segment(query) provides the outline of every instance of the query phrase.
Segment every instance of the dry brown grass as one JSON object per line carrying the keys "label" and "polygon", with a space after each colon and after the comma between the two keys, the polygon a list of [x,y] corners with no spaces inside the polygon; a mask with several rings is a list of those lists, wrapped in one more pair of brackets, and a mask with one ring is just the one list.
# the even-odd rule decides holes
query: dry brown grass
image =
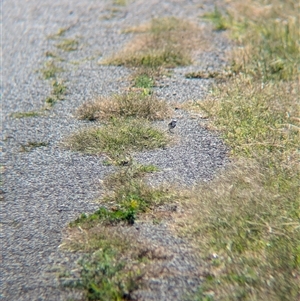
{"label": "dry brown grass", "polygon": [[154,95],[145,94],[141,91],[139,92],[131,92],[112,96],[107,98],[101,97],[93,101],[85,103],[77,109],[77,116],[81,119],[86,119],[91,121],[96,120],[109,120],[113,118],[122,118],[126,117],[143,118],[151,121],[156,120],[161,120],[170,117],[171,112],[170,108],[165,101],[159,99]]}
{"label": "dry brown grass", "polygon": [[205,43],[201,30],[198,26],[191,22],[173,17],[167,17],[154,19],[150,23],[134,28],[126,30],[128,31],[135,32],[138,36],[131,41],[124,49],[112,57],[103,62],[106,64],[121,65],[132,67],[149,67],[156,68],[161,66],[164,67],[174,67],[182,65],[189,65],[192,61],[192,54],[193,50],[199,51]]}

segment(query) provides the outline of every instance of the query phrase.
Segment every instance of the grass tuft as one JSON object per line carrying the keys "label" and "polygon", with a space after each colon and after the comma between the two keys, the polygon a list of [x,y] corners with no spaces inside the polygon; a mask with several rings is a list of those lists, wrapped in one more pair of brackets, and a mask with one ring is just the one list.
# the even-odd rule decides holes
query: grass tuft
{"label": "grass tuft", "polygon": [[90,215],[84,213],[74,221],[70,223],[71,227],[79,226],[85,229],[89,229],[98,224],[109,226],[115,225],[121,222],[131,225],[134,224],[138,214],[148,212],[156,206],[169,202],[173,194],[167,189],[161,188],[154,188],[146,184],[142,177],[144,174],[154,172],[158,170],[154,165],[146,165],[132,164],[128,167],[123,167],[117,172],[107,177],[104,181],[104,185],[106,189],[106,195],[102,198],[102,203],[109,204],[110,208],[102,207]]}
{"label": "grass tuft", "polygon": [[52,82],[52,86],[53,90],[52,91],[52,95],[56,97],[59,100],[61,100],[66,93],[67,88],[63,81],[58,81],[56,80]]}
{"label": "grass tuft", "polygon": [[[142,251],[142,247],[137,245],[135,251],[132,251],[132,242],[129,238],[119,234],[115,228],[105,228],[97,226],[86,232],[78,231],[75,227],[72,231],[71,238],[65,248],[73,250],[85,251],[90,253],[84,255],[79,261],[79,273],[74,277],[61,277],[61,282],[64,287],[75,288],[83,291],[84,300],[90,301],[95,300],[103,301],[110,300],[120,300],[129,299],[131,292],[140,285],[140,271],[137,264],[139,255]],[[89,244],[84,243],[88,240]]]}
{"label": "grass tuft", "polygon": [[79,42],[77,40],[73,39],[65,39],[63,40],[57,44],[56,45],[57,48],[66,52],[76,51],[78,48]]}
{"label": "grass tuft", "polygon": [[66,141],[66,145],[72,150],[92,154],[104,153],[113,158],[117,158],[124,155],[128,152],[133,151],[138,151],[160,147],[164,147],[168,142],[168,137],[164,132],[154,128],[145,120],[133,120],[131,119],[127,120],[120,119],[116,120],[112,120],[112,122],[102,127],[93,127],[84,129],[70,136]]}
{"label": "grass tuft", "polygon": [[25,144],[21,144],[21,152],[28,152],[36,148],[41,147],[47,146],[50,144],[46,142],[29,141],[29,142]]}
{"label": "grass tuft", "polygon": [[12,116],[14,118],[27,118],[36,117],[41,115],[41,112],[35,111],[30,111],[26,112],[21,112],[13,113]]}
{"label": "grass tuft", "polygon": [[64,71],[63,68],[59,67],[55,64],[53,60],[46,62],[44,67],[41,71],[44,78],[45,79],[51,79],[56,78],[57,74],[62,72]]}
{"label": "grass tuft", "polygon": [[135,77],[134,82],[134,87],[138,88],[149,89],[153,88],[154,84],[154,79],[149,76],[148,74],[144,73],[145,74],[140,74]]}
{"label": "grass tuft", "polygon": [[220,10],[215,6],[214,10],[213,12],[204,14],[202,17],[204,19],[210,20],[214,25],[214,29],[218,31],[226,30],[229,27],[227,18],[222,14]]}
{"label": "grass tuft", "polygon": [[69,27],[63,28],[59,28],[57,32],[58,33],[53,34],[48,36],[49,39],[57,39],[62,37],[71,27],[70,25]]}
{"label": "grass tuft", "polygon": [[165,67],[170,68],[178,66],[182,66],[192,64],[191,51],[198,40],[198,50],[199,48],[199,29],[193,23],[173,17],[166,17],[153,19],[149,25],[134,29],[131,31],[139,33],[138,37],[133,41],[122,51],[113,57],[104,62],[105,64],[122,65],[133,67],[148,67],[152,68]]}
{"label": "grass tuft", "polygon": [[87,231],[78,227],[68,228],[68,238],[62,246],[65,249],[73,251],[82,251],[86,253],[79,262],[79,268],[75,274],[66,273],[60,276],[60,280],[63,286],[73,288],[80,289],[83,293],[83,300],[89,301],[96,300],[104,301],[109,300],[133,300],[132,292],[143,286],[142,277],[147,274],[151,276],[152,271],[146,265],[146,263],[151,263],[155,266],[159,260],[165,260],[168,256],[168,252],[151,248],[147,242],[137,240],[136,236],[133,232],[117,226],[111,227],[104,227],[101,225],[97,225]]}
{"label": "grass tuft", "polygon": [[53,81],[52,82],[52,90],[51,95],[47,97],[45,101],[48,105],[52,106],[60,100],[63,100],[64,96],[65,95],[66,95],[67,86],[65,85],[63,81],[55,80]]}
{"label": "grass tuft", "polygon": [[127,4],[127,0],[115,0],[113,1],[114,5],[121,6],[126,6]]}
{"label": "grass tuft", "polygon": [[131,92],[120,95],[114,95],[108,98],[99,98],[95,101],[85,103],[77,109],[77,114],[80,119],[86,119],[91,121],[98,120],[110,120],[113,118],[126,117],[143,118],[149,120],[161,120],[165,118],[170,116],[170,109],[165,101],[160,100],[153,95],[148,95],[148,93],[140,92]]}
{"label": "grass tuft", "polygon": [[230,77],[231,75],[231,73],[229,72],[223,71],[225,72],[219,72],[215,71],[207,72],[200,71],[198,72],[193,72],[185,74],[185,77],[189,79],[210,79],[214,78],[215,79],[223,79],[226,77]]}

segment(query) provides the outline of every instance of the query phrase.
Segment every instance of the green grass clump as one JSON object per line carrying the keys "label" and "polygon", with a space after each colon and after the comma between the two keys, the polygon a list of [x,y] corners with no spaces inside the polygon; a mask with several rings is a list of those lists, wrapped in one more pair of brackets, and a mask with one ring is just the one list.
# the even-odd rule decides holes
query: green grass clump
{"label": "green grass clump", "polygon": [[154,80],[149,75],[145,74],[139,74],[134,80],[134,87],[146,89],[150,89],[153,88],[154,84]]}
{"label": "green grass clump", "polygon": [[154,128],[145,120],[125,120],[114,120],[110,123],[102,127],[93,127],[82,130],[70,136],[66,142],[69,148],[73,150],[91,154],[95,154],[104,153],[113,158],[116,158],[125,154],[131,151],[138,151],[167,146],[168,140],[167,135],[162,131]]}
{"label": "green grass clump", "polygon": [[127,0],[114,0],[113,3],[118,6],[126,6],[127,2]]}
{"label": "green grass clump", "polygon": [[[95,227],[84,235],[78,232],[74,233],[68,248],[90,251],[78,261],[79,278],[61,277],[61,282],[64,287],[74,288],[83,291],[83,300],[89,301],[96,300],[102,301],[111,300],[117,301],[130,298],[130,293],[140,285],[140,272],[135,267],[135,263],[138,259],[140,254],[141,246],[136,246],[135,251],[132,251],[132,240],[117,233],[118,230]],[[93,242],[93,245],[84,242],[86,239],[89,243]]]}
{"label": "green grass clump", "polygon": [[77,40],[73,39],[65,39],[63,40],[57,44],[56,45],[57,48],[66,52],[76,51],[78,48],[79,42]]}
{"label": "green grass clump", "polygon": [[14,113],[13,112],[12,117],[17,118],[27,118],[36,117],[41,115],[41,113],[37,111],[29,111],[27,112],[20,112]]}
{"label": "green grass clump", "polygon": [[204,79],[219,78],[223,76],[218,72],[214,71],[210,72],[205,72],[199,71],[201,72],[193,72],[185,74],[185,77],[191,79]]}
{"label": "green grass clump", "polygon": [[89,215],[84,214],[84,213],[78,218],[74,221],[70,223],[70,226],[84,225],[84,227],[90,227],[98,223],[106,224],[110,224],[111,225],[119,223],[123,221],[128,223],[129,225],[134,224],[134,221],[136,217],[136,211],[134,206],[124,206],[124,208],[122,208],[114,210],[109,210],[105,208],[101,208]]}
{"label": "green grass clump", "polygon": [[91,121],[98,120],[110,120],[113,118],[122,118],[127,117],[138,118],[142,118],[150,120],[162,120],[165,118],[170,116],[170,109],[165,101],[160,100],[156,97],[143,92],[130,92],[119,95],[113,95],[107,98],[99,98],[94,101],[85,103],[77,109],[77,114],[80,119],[86,119]]}
{"label": "green grass clump", "polygon": [[52,95],[56,97],[59,100],[61,100],[66,93],[67,87],[62,81],[57,81],[57,80],[52,82]]}
{"label": "green grass clump", "polygon": [[210,13],[207,13],[202,16],[202,18],[209,20],[214,24],[214,29],[218,31],[225,30],[229,27],[227,18],[221,13],[219,9],[215,6],[214,11]]}
{"label": "green grass clump", "polygon": [[168,68],[173,68],[177,66],[183,66],[191,64],[191,61],[187,55],[181,49],[177,48],[178,49],[173,49],[173,47],[169,47],[162,50],[161,49],[144,52],[138,52],[131,56],[131,55],[127,57],[125,56],[117,58],[114,59],[111,64],[119,66],[123,65],[131,67],[144,67],[157,68],[162,66]]}
{"label": "green grass clump", "polygon": [[60,38],[65,35],[65,34],[71,27],[70,25],[69,27],[63,28],[59,28],[57,32],[54,34],[48,36],[49,39],[56,39]]}
{"label": "green grass clump", "polygon": [[136,241],[133,233],[129,232],[123,233],[125,225],[132,225],[139,214],[150,210],[155,206],[174,199],[169,190],[150,187],[140,178],[146,173],[152,172],[157,170],[156,166],[148,165],[131,164],[129,167],[123,168],[105,179],[104,184],[107,191],[102,201],[111,208],[102,207],[92,214],[83,214],[69,225],[68,232],[68,238],[62,246],[66,249],[76,251],[83,251],[87,254],[79,262],[80,277],[63,280],[63,286],[80,289],[84,292],[84,300],[119,300],[123,298],[130,299],[130,294],[141,285],[141,279],[145,269],[145,261],[155,260],[158,255],[144,243]]}
{"label": "green grass clump", "polygon": [[111,207],[109,209],[102,207],[90,215],[83,214],[74,221],[70,223],[71,228],[79,225],[87,230],[97,224],[108,225],[115,225],[121,222],[131,225],[133,224],[138,214],[144,212],[151,210],[155,206],[160,205],[166,202],[170,199],[171,194],[168,190],[160,188],[154,188],[147,185],[142,178],[143,174],[155,172],[159,169],[152,165],[146,165],[132,164],[128,167],[124,167],[117,172],[107,177],[104,181],[104,185],[108,193],[103,197],[102,202],[109,203]]}
{"label": "green grass clump", "polygon": [[80,280],[73,284],[74,287],[84,290],[86,300],[97,300],[101,301],[112,300],[121,300],[126,293],[124,291],[126,287],[126,284],[122,283],[122,278],[120,274],[124,273],[125,261],[117,262],[115,252],[110,248],[104,250],[100,250],[89,256],[88,255],[78,263],[81,267],[80,276]]}
{"label": "green grass clump", "polygon": [[44,68],[40,70],[43,76],[45,80],[50,79],[56,78],[58,73],[60,73],[64,71],[63,68],[59,67],[55,64],[53,60],[46,62]]}
{"label": "green grass clump", "polygon": [[48,105],[52,106],[60,100],[64,100],[63,99],[66,94],[67,87],[64,83],[63,81],[54,80],[53,82],[52,80],[52,88],[51,95],[47,97],[45,101]]}
{"label": "green grass clump", "polygon": [[101,201],[105,203],[105,207],[101,207],[95,212],[89,215],[84,214],[69,224],[67,238],[62,245],[64,249],[75,251],[82,251],[86,253],[79,262],[79,273],[74,277],[61,277],[61,282],[65,287],[74,288],[82,290],[84,300],[130,300],[133,292],[142,286],[142,277],[147,273],[151,275],[151,271],[147,270],[145,263],[164,258],[164,254],[157,253],[146,243],[136,240],[135,234],[126,230],[126,226],[132,225],[139,214],[152,210],[156,206],[175,199],[168,189],[154,188],[147,185],[142,178],[143,174],[154,172],[158,170],[156,166],[135,164],[131,161],[129,166],[121,168],[115,173],[107,177],[103,182],[105,190],[105,194]]}
{"label": "green grass clump", "polygon": [[49,143],[45,142],[29,141],[29,142],[25,144],[21,144],[21,151],[24,152],[28,152],[36,148],[41,147],[48,146]]}
{"label": "green grass clump", "polygon": [[116,65],[123,65],[131,67],[148,67],[152,68],[165,67],[170,68],[178,66],[182,66],[191,64],[191,49],[194,47],[195,41],[199,39],[199,30],[195,25],[183,20],[173,17],[167,17],[163,18],[157,18],[152,20],[149,26],[141,26],[140,28],[132,29],[132,31],[139,33],[139,36],[126,48],[118,54],[104,62],[106,63]]}

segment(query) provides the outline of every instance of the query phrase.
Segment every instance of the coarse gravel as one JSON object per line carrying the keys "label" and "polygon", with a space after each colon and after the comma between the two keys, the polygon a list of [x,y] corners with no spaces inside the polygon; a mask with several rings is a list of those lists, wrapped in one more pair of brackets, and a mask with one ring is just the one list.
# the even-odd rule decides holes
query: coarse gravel
{"label": "coarse gravel", "polygon": [[[209,181],[229,162],[226,157],[227,149],[219,137],[206,129],[204,121],[176,108],[176,104],[189,100],[201,100],[210,89],[213,80],[185,79],[185,73],[201,70],[219,70],[226,64],[225,53],[229,46],[221,33],[213,32],[210,27],[199,19],[199,15],[214,8],[214,1],[144,0],[129,1],[126,6],[117,6],[110,0],[97,1],[93,0],[70,1],[64,0],[3,0],[2,5],[2,48],[3,52],[2,71],[2,144],[1,237],[2,255],[1,278],[1,300],[10,301],[48,300],[55,301],[80,298],[80,294],[63,289],[59,284],[58,276],[62,271],[76,269],[78,254],[63,252],[58,247],[62,243],[64,227],[82,212],[91,212],[99,207],[94,200],[100,197],[102,192],[102,179],[113,171],[115,167],[103,165],[103,157],[84,155],[66,150],[60,145],[63,138],[84,126],[88,126],[87,122],[77,120],[73,115],[76,107],[98,95],[109,95],[123,91],[129,87],[131,70],[124,67],[104,66],[98,62],[119,50],[132,38],[132,34],[123,34],[122,30],[142,23],[159,16],[175,16],[197,21],[204,30],[204,38],[214,45],[195,55],[195,62],[192,66],[174,69],[172,76],[162,78],[155,88],[155,94],[166,100],[174,107],[174,117],[179,120],[173,134],[174,143],[166,148],[133,154],[137,162],[157,165],[160,171],[148,178],[151,184],[168,183],[189,186],[201,181]],[[134,292],[135,300],[183,300],[186,292],[194,292],[201,283],[201,267],[197,267],[198,260],[183,239],[175,237],[169,230],[166,222],[155,225],[140,221],[131,229],[138,232],[139,238],[165,250],[167,257],[158,268],[164,272],[149,280],[148,287]],[[60,54],[64,59],[60,64],[65,70],[60,76],[66,83],[68,90],[66,97],[43,115],[29,118],[13,118],[12,113],[40,110],[51,90],[49,82],[43,79],[39,71],[49,59],[45,55],[46,51],[57,51],[55,45],[58,41],[49,37],[61,28],[70,28],[65,34],[65,38],[76,38],[79,42],[79,50]],[[43,142],[45,146],[30,149],[23,147],[30,142]],[[167,127],[167,122],[156,123],[160,127]]]}

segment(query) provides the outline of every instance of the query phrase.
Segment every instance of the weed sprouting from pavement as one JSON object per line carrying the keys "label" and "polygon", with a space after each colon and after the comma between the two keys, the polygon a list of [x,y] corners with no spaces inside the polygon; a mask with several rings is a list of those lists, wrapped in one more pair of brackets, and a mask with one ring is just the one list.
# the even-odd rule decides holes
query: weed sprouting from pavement
{"label": "weed sprouting from pavement", "polygon": [[57,32],[54,34],[48,36],[49,39],[58,39],[64,36],[67,31],[72,27],[70,25],[69,27],[63,28],[59,28]]}
{"label": "weed sprouting from pavement", "polygon": [[64,83],[63,81],[54,80],[53,82],[52,80],[52,90],[50,96],[47,97],[45,101],[48,105],[53,106],[57,101],[62,100],[63,100],[64,96],[66,93],[67,87]]}
{"label": "weed sprouting from pavement", "polygon": [[75,39],[64,39],[57,44],[56,43],[56,47],[61,50],[66,52],[75,51],[78,49],[79,42]]}
{"label": "weed sprouting from pavement", "polygon": [[102,201],[104,206],[91,214],[83,214],[77,219],[70,223],[68,230],[68,238],[63,245],[64,249],[82,251],[88,253],[79,261],[80,271],[79,277],[63,281],[64,286],[82,289],[87,300],[117,300],[121,297],[129,298],[132,292],[140,286],[145,267],[145,260],[157,260],[166,256],[158,255],[145,243],[137,242],[133,234],[123,235],[124,225],[132,225],[139,214],[150,210],[156,205],[173,200],[169,190],[149,187],[140,177],[144,174],[158,170],[153,165],[132,164],[109,176],[104,182],[107,192]]}
{"label": "weed sprouting from pavement", "polygon": [[121,6],[125,6],[126,5],[128,0],[115,0],[112,2],[116,5]]}
{"label": "weed sprouting from pavement", "polygon": [[62,67],[57,66],[53,60],[46,62],[44,68],[40,70],[45,80],[56,78],[58,74],[64,71]]}
{"label": "weed sprouting from pavement", "polygon": [[41,115],[41,112],[35,111],[29,111],[25,112],[17,112],[12,114],[11,116],[14,118],[27,118],[36,117]]}
{"label": "weed sprouting from pavement", "polygon": [[117,158],[124,155],[128,152],[133,151],[138,151],[166,146],[168,139],[167,135],[162,131],[153,127],[150,123],[145,120],[133,119],[116,119],[102,127],[92,127],[81,130],[73,134],[66,139],[66,146],[73,150],[91,154],[106,154],[112,158]]}
{"label": "weed sprouting from pavement", "polygon": [[25,144],[21,144],[21,152],[28,152],[36,148],[48,146],[49,143],[45,142],[31,141],[29,141],[29,142]]}
{"label": "weed sprouting from pavement", "polygon": [[[90,250],[90,252],[82,257],[78,262],[79,268],[79,275],[73,278],[61,276],[60,279],[63,286],[83,290],[84,300],[90,301],[95,300],[103,301],[110,300],[122,300],[126,295],[128,300],[132,291],[140,285],[140,272],[136,263],[140,252],[136,250],[142,250],[141,246],[137,247],[133,252],[132,247],[132,242],[129,238],[117,233],[117,229],[110,228],[101,228],[97,226],[84,234],[71,230],[73,235],[67,248],[82,250]],[[90,244],[86,245],[83,240],[87,240]],[[72,239],[76,237],[76,241]],[[125,253],[127,258],[124,257]]]}
{"label": "weed sprouting from pavement", "polygon": [[134,118],[143,118],[149,120],[162,120],[170,116],[170,109],[166,102],[158,99],[155,95],[149,95],[143,91],[141,92],[131,92],[118,95],[117,94],[106,98],[100,97],[93,101],[85,103],[77,109],[77,114],[80,119],[86,119],[91,121],[98,120],[110,120],[114,118],[125,118],[129,117]]}
{"label": "weed sprouting from pavement", "polygon": [[172,17],[166,17],[153,19],[149,25],[133,29],[131,31],[138,33],[138,37],[133,41],[122,51],[103,63],[117,65],[123,65],[131,67],[146,67],[150,68],[167,67],[173,67],[185,65],[189,65],[192,60],[190,51],[194,46],[198,40],[198,50],[199,48],[199,28],[187,21]]}

